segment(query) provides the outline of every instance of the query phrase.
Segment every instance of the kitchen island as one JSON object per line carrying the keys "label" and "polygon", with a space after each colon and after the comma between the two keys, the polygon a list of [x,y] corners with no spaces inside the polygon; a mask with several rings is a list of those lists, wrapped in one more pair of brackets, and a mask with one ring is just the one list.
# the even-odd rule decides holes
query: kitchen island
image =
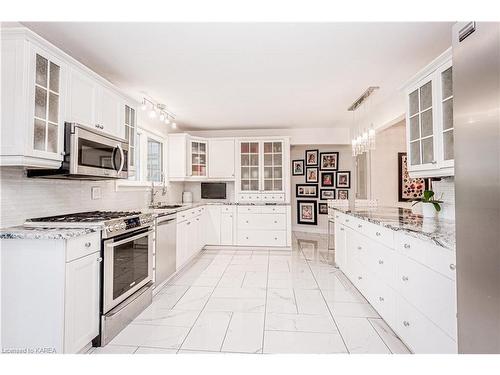
{"label": "kitchen island", "polygon": [[457,353],[457,340],[455,262],[455,235],[454,222],[447,220],[424,218],[408,209],[389,207],[336,208],[329,206],[329,217],[335,224],[335,263],[346,275],[414,353]]}

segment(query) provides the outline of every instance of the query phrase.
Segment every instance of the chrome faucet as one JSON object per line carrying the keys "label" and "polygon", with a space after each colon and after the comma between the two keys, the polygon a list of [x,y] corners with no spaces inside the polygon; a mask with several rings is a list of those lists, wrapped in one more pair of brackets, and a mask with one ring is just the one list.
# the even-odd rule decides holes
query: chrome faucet
{"label": "chrome faucet", "polygon": [[[154,207],[155,206],[154,199],[156,195],[159,191],[155,191],[155,187],[154,182],[153,180],[151,183],[151,192],[150,207]],[[161,189],[162,196],[165,196],[167,191],[166,185],[165,182],[165,177],[164,173],[161,174],[162,180],[162,191]]]}

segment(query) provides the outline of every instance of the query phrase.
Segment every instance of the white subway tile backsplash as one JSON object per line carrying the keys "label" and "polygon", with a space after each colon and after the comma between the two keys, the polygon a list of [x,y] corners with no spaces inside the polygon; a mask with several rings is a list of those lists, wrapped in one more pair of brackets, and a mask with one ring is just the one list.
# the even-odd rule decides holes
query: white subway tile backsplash
{"label": "white subway tile backsplash", "polygon": [[447,177],[449,178],[444,178],[438,181],[432,181],[432,189],[435,193],[436,200],[437,199],[443,200],[442,208],[441,217],[452,220],[456,219],[455,218],[455,192],[454,177]]}

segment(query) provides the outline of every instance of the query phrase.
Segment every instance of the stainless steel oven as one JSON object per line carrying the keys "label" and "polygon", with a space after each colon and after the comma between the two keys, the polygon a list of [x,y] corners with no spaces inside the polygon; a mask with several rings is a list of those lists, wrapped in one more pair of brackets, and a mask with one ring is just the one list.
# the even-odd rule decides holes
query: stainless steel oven
{"label": "stainless steel oven", "polygon": [[51,178],[80,179],[94,180],[105,179],[124,179],[128,177],[128,158],[129,146],[128,141],[80,124],[72,123],[65,123],[64,152],[64,156],[60,169],[40,169],[28,170],[28,177]]}
{"label": "stainless steel oven", "polygon": [[153,226],[148,228],[131,232],[108,239],[103,242],[104,263],[103,278],[103,314],[107,313],[153,280],[153,262],[154,230]]}

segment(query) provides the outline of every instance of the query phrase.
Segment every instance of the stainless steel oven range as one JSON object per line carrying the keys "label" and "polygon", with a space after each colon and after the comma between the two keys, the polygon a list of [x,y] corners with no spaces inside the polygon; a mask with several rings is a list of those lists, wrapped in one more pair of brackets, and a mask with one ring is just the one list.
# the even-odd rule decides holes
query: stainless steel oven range
{"label": "stainless steel oven range", "polygon": [[155,232],[153,215],[136,212],[121,212],[93,211],[27,220],[27,224],[33,226],[60,227],[73,227],[98,226],[102,228],[101,235],[102,241],[101,250],[103,261],[101,272],[101,323],[100,336],[94,340],[94,345],[103,346],[110,342],[121,330],[151,303],[152,299],[153,273],[153,253]]}

